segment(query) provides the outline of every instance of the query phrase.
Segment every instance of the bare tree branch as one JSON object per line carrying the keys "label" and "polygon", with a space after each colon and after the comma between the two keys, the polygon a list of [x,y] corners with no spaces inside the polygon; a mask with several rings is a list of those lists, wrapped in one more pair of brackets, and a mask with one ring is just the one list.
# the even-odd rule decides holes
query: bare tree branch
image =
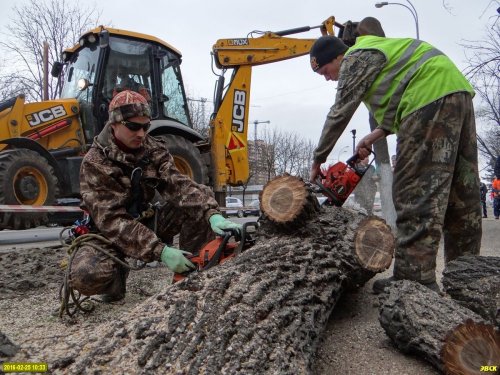
{"label": "bare tree branch", "polygon": [[[4,68],[0,74],[0,100],[24,92],[28,101],[35,101],[42,100],[43,74],[43,42],[49,42],[49,68],[59,59],[63,50],[74,45],[80,35],[84,32],[98,24],[100,15],[95,6],[86,8],[79,3],[71,2],[67,0],[52,0],[42,1],[30,0],[24,4],[13,7],[14,16],[10,24],[5,27],[1,34],[0,50],[5,59]],[[54,99],[57,94],[56,85],[57,81],[49,77],[49,96]]]}
{"label": "bare tree branch", "polygon": [[487,27],[484,39],[477,41],[468,41],[462,45],[467,52],[468,65],[465,71],[466,76],[471,80],[477,95],[481,99],[480,104],[476,110],[476,115],[484,124],[482,130],[484,134],[477,136],[479,154],[488,161],[488,171],[493,171],[496,156],[500,154],[500,25],[496,23],[491,27]]}

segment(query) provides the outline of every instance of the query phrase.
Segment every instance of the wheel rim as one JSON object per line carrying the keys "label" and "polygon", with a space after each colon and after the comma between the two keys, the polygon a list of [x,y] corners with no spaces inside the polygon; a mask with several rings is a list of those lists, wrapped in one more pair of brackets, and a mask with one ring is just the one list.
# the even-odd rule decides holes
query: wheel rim
{"label": "wheel rim", "polygon": [[48,196],[48,183],[45,177],[38,169],[27,166],[19,169],[16,173],[13,180],[14,192],[16,199],[20,204],[29,205],[40,205],[44,204]]}
{"label": "wheel rim", "polygon": [[185,175],[186,175],[192,179],[194,178],[194,173],[192,168],[188,161],[183,158],[179,156],[173,155],[175,165],[180,172]]}

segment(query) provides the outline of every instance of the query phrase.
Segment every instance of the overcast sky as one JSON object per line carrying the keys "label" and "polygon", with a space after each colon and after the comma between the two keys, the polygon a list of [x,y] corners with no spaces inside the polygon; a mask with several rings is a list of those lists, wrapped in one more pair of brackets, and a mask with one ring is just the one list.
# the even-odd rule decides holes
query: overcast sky
{"label": "overcast sky", "polygon": [[[113,27],[131,30],[153,35],[168,42],[183,53],[182,71],[188,92],[191,97],[212,99],[214,84],[216,79],[211,70],[210,48],[219,38],[244,37],[253,30],[275,31],[304,26],[316,26],[332,14],[340,24],[349,20],[358,21],[367,16],[377,17],[381,21],[387,36],[400,37],[416,37],[415,22],[409,10],[399,5],[390,5],[377,9],[374,0],[353,0],[345,1],[317,0],[313,2],[289,0],[255,0],[251,1],[203,0],[165,1],[143,0],[108,0],[99,3],[98,8],[103,10],[101,19],[102,23],[111,23]],[[253,120],[270,121],[270,124],[259,125],[259,131],[264,127],[277,128],[296,133],[317,143],[327,113],[335,98],[336,83],[326,81],[310,69],[308,57],[303,56],[292,60],[254,67],[252,81],[249,138],[253,138]],[[448,55],[462,70],[465,66],[465,50],[459,45],[468,40],[479,40],[484,37],[486,28],[492,25],[499,4],[498,0],[445,0],[446,10],[441,0],[411,0],[417,11],[419,20],[420,38],[430,43]],[[369,132],[367,111],[362,103],[355,116],[330,155],[329,161],[345,160],[350,156],[352,144],[352,128],[357,130],[357,139]],[[24,1],[2,0],[3,4],[0,25],[3,29],[13,15],[11,7]],[[319,36],[319,30],[296,35],[296,37],[313,38]],[[390,153],[395,154],[395,136],[389,136]]]}

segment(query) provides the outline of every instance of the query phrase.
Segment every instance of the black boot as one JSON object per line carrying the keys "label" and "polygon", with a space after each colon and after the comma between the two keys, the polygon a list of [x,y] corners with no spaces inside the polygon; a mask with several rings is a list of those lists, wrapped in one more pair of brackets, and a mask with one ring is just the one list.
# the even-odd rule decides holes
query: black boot
{"label": "black boot", "polygon": [[124,293],[119,293],[117,294],[105,294],[99,295],[98,300],[104,303],[110,303],[119,301],[124,299],[125,295]]}
{"label": "black boot", "polygon": [[108,303],[120,301],[120,300],[124,299],[126,292],[126,280],[129,274],[129,270],[123,266],[119,266],[116,277],[113,281],[109,288],[107,289],[107,293],[99,295],[99,300],[104,303]]}
{"label": "black boot", "polygon": [[421,283],[421,284],[435,292],[439,294],[441,293],[441,291],[439,286],[436,281],[429,283]]}
{"label": "black boot", "polygon": [[394,276],[392,276],[388,278],[380,279],[376,280],[373,284],[373,293],[375,294],[379,294],[383,292],[386,287],[387,287],[393,282],[397,281],[399,279],[395,279]]}

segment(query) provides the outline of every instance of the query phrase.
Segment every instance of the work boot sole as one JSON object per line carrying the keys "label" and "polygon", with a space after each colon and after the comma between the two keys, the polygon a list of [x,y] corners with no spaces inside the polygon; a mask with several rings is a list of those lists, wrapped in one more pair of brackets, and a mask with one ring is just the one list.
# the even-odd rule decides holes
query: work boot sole
{"label": "work boot sole", "polygon": [[373,287],[372,289],[374,294],[381,294],[384,290],[387,287],[393,282],[397,280],[392,276],[388,278],[375,280],[374,284],[373,282]]}

